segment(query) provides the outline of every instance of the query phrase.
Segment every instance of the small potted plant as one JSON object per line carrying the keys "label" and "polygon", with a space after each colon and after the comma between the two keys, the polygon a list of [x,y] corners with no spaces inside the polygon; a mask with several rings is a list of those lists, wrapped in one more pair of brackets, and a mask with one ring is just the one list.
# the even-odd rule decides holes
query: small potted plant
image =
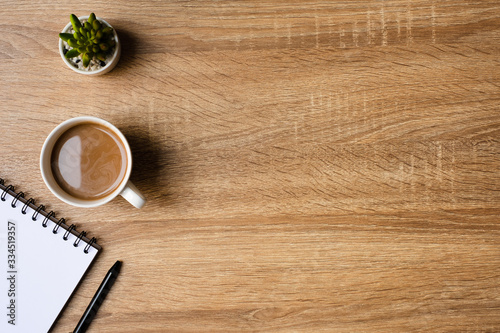
{"label": "small potted plant", "polygon": [[93,13],[88,16],[77,17],[73,14],[70,15],[70,22],[59,35],[59,50],[62,58],[69,68],[79,73],[90,75],[98,75],[106,73],[113,69],[118,62],[121,52],[121,45],[115,30],[104,20],[97,17]]}

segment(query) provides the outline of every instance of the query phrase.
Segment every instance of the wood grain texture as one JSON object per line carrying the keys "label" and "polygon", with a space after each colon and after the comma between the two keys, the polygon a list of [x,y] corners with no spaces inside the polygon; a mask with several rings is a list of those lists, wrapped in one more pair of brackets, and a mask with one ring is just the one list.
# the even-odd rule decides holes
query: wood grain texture
{"label": "wood grain texture", "polygon": [[[0,143],[0,176],[99,239],[104,249],[52,331],[65,333],[73,329],[108,268],[117,258],[124,261],[123,271],[89,330],[95,332],[197,332],[202,331],[337,332],[500,332],[500,140],[500,61],[500,8],[497,1],[420,0],[416,1],[116,1],[104,4],[93,0],[80,5],[65,1],[14,2],[0,0]],[[62,120],[81,115],[93,115],[110,121],[126,134],[134,155],[133,183],[147,196],[148,204],[140,211],[119,198],[101,208],[85,209],[71,207],[57,200],[43,183],[38,166],[39,151],[47,134]],[[57,33],[67,24],[69,13],[85,15],[92,11],[114,25],[124,45],[119,66],[103,77],[80,77],[65,67],[57,51]]]}

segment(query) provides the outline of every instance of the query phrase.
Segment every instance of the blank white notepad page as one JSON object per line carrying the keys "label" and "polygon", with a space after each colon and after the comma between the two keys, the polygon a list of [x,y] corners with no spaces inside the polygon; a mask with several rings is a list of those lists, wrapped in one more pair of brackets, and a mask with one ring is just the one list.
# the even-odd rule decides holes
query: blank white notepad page
{"label": "blank white notepad page", "polygon": [[[5,193],[5,201],[0,201],[0,332],[25,332],[30,333],[47,332],[51,327],[98,252],[99,251],[81,240],[75,248],[74,244],[78,237],[62,228],[57,228],[56,223],[50,220],[46,220],[44,215],[38,214],[36,222],[31,219],[36,213],[34,208],[27,208],[24,215],[22,211],[23,203],[18,201],[15,209],[11,205],[14,199],[12,195]],[[41,226],[45,219],[46,227]],[[62,239],[64,235],[68,236],[66,240]],[[88,249],[88,253],[84,253],[84,249]]]}

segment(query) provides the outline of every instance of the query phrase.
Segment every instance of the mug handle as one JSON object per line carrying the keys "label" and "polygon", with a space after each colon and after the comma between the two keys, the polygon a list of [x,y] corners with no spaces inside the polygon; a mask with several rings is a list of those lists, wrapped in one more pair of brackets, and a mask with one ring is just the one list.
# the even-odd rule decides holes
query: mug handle
{"label": "mug handle", "polygon": [[130,203],[137,208],[141,208],[145,205],[146,199],[142,194],[135,186],[131,181],[127,181],[127,183],[125,187],[120,194],[123,198],[124,198]]}

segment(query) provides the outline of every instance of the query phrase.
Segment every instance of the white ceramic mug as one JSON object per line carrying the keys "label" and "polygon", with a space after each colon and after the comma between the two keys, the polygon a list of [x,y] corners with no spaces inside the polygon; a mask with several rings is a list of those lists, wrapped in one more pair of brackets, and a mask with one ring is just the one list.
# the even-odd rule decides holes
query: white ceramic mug
{"label": "white ceramic mug", "polygon": [[[94,207],[102,205],[110,201],[120,194],[123,197],[133,205],[138,208],[142,208],[146,201],[145,197],[141,193],[129,180],[132,168],[132,156],[130,147],[124,135],[114,126],[110,123],[102,119],[88,116],[69,119],[58,125],[49,135],[46,139],[41,150],[40,161],[40,168],[43,180],[54,195],[66,203],[79,207]],[[119,186],[110,193],[101,198],[93,200],[86,200],[75,197],[63,190],[56,181],[52,171],[51,162],[51,157],[54,146],[61,135],[70,129],[80,124],[85,124],[87,123],[94,123],[105,127],[115,133],[122,142],[126,152],[127,166],[123,177]]]}

